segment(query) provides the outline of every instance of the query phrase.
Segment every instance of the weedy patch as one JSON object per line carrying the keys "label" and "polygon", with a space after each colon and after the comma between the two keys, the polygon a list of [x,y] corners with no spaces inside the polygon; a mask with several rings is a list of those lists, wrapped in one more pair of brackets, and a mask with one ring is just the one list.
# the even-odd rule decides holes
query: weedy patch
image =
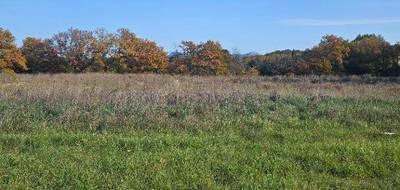
{"label": "weedy patch", "polygon": [[298,77],[294,76],[258,77],[203,77],[148,75],[84,74],[61,74],[57,75],[18,75],[14,81],[1,81],[0,85],[0,189],[30,188],[35,189],[198,189],[337,189],[396,189],[400,184],[400,119],[399,80],[373,77],[337,77],[320,76]]}

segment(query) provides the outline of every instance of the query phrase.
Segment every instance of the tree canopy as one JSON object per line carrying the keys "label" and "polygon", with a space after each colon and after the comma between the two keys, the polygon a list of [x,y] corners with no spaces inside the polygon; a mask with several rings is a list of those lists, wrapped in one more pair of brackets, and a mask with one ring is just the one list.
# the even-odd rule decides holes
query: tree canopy
{"label": "tree canopy", "polygon": [[212,75],[227,74],[228,70],[228,66],[226,62],[226,52],[218,42],[210,41],[203,43],[197,44],[191,41],[183,41],[181,45],[180,44],[181,52],[177,53],[171,62],[173,66],[172,71],[178,73],[187,73],[201,75]]}
{"label": "tree canopy", "polygon": [[20,50],[16,45],[15,43],[15,39],[11,32],[2,28],[0,28],[0,71],[5,72],[10,72],[19,71],[19,72],[27,70],[26,61]]}
{"label": "tree canopy", "polygon": [[178,50],[169,54],[161,47],[152,41],[138,37],[128,29],[119,29],[114,34],[102,29],[89,31],[71,28],[66,31],[58,33],[47,39],[42,39],[31,37],[27,37],[19,49],[16,44],[14,36],[7,30],[0,28],[0,70],[4,72],[53,73],[71,72],[75,73],[90,72],[143,73],[159,73],[205,75],[219,75],[232,74],[239,75],[256,73],[262,75],[304,75],[313,74],[356,75],[369,74],[383,76],[400,76],[400,44],[390,44],[382,36],[373,34],[360,35],[351,41],[342,38],[331,34],[323,36],[319,44],[310,49],[302,50],[288,50],[276,51],[262,55],[253,53],[241,54],[235,49],[232,53],[223,47],[219,42],[210,40],[198,43],[191,41],[183,41],[180,45]]}

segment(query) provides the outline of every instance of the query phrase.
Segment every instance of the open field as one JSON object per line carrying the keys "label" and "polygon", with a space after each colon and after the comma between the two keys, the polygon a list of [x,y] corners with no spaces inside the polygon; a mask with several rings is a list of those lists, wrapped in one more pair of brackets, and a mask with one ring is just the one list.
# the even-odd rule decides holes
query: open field
{"label": "open field", "polygon": [[319,77],[315,76],[301,77],[198,77],[158,75],[74,74],[42,75],[19,75],[14,79],[0,79],[0,189],[143,189],[283,189],[397,189],[400,185],[400,78],[350,77]]}

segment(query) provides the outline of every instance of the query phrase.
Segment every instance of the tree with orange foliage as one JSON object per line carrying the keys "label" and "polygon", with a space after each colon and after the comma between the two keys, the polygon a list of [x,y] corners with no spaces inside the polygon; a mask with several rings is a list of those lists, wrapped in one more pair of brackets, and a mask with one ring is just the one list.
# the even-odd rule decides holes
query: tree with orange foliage
{"label": "tree with orange foliage", "polygon": [[310,68],[312,72],[318,74],[322,74],[341,73],[345,71],[343,63],[345,59],[349,56],[350,50],[349,46],[347,41],[340,37],[333,35],[325,35],[322,39],[319,45],[310,50],[307,54],[308,60],[310,64]]}
{"label": "tree with orange foliage", "polygon": [[136,37],[136,35],[127,29],[119,29],[116,38],[116,50],[112,57],[113,61],[109,66],[111,70],[124,73],[127,72],[133,73],[148,72],[154,72],[158,73],[163,72],[167,69],[168,65],[168,57],[166,52],[154,42]]}
{"label": "tree with orange foliage", "polygon": [[332,71],[335,73],[339,73],[344,72],[344,66],[343,64],[345,59],[349,56],[350,50],[350,48],[348,42],[342,38],[334,35],[325,35],[319,45],[319,48],[321,52],[321,56],[329,62],[332,67]]}
{"label": "tree with orange foliage", "polygon": [[214,75],[227,74],[228,70],[227,63],[225,63],[226,58],[225,55],[225,51],[222,47],[218,42],[210,41],[203,43],[197,44],[191,41],[183,41],[180,47],[182,51],[178,53],[172,60],[172,70],[177,73],[188,73],[196,75]]}
{"label": "tree with orange foliage", "polygon": [[7,30],[0,28],[0,72],[14,73],[16,71],[22,71],[27,70],[26,61],[20,50],[17,47],[15,43],[15,39],[12,33]]}

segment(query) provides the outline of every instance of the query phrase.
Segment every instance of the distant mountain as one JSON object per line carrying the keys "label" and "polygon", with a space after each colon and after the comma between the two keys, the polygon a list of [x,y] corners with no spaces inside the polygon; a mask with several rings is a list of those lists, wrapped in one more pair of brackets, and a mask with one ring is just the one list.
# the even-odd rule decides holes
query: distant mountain
{"label": "distant mountain", "polygon": [[177,56],[182,55],[182,53],[175,51],[174,52],[170,52],[168,56],[170,57],[174,57]]}
{"label": "distant mountain", "polygon": [[[257,56],[262,55],[257,52],[248,52],[250,53],[240,54],[240,56],[245,57],[253,56]],[[182,54],[181,52],[173,51],[175,52],[171,52],[167,55],[170,57],[172,57],[182,55]]]}
{"label": "distant mountain", "polygon": [[248,52],[250,53],[243,54],[241,55],[246,57],[247,56],[255,56],[262,55],[257,52]]}

